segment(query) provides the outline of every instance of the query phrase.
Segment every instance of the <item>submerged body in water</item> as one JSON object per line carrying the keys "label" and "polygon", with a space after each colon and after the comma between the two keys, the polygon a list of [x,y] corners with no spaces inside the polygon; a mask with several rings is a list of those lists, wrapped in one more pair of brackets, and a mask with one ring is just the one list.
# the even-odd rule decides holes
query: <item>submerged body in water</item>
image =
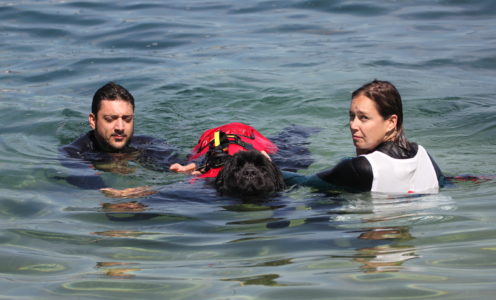
{"label": "submerged body in water", "polygon": [[109,187],[97,173],[97,171],[103,171],[123,174],[132,173],[135,167],[130,167],[130,162],[135,162],[146,168],[159,171],[166,171],[170,168],[171,163],[178,160],[178,154],[176,149],[165,142],[148,136],[133,136],[127,145],[118,151],[112,152],[103,151],[99,146],[96,140],[94,130],[88,132],[70,144],[63,146],[59,148],[61,164],[69,169],[70,175],[66,177],[66,181],[82,189],[99,189]]}
{"label": "submerged body in water", "polygon": [[378,146],[373,154],[369,154],[343,160],[333,168],[323,171],[311,176],[305,176],[300,174],[284,173],[285,178],[287,183],[313,187],[324,190],[344,190],[352,192],[368,192],[366,191],[393,193],[418,193],[422,194],[438,192],[439,188],[443,186],[445,181],[444,176],[435,162],[421,146],[411,143],[410,152],[389,141]]}

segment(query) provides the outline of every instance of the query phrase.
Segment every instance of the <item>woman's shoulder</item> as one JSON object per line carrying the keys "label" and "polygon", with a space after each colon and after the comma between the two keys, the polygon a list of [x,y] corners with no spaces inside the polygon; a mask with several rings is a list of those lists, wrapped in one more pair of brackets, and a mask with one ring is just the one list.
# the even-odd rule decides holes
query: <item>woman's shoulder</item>
{"label": "woman's shoulder", "polygon": [[377,151],[385,154],[393,158],[398,159],[407,159],[412,158],[416,156],[418,152],[419,146],[418,144],[412,142],[408,142],[403,146],[393,142],[384,142],[377,147],[374,152]]}
{"label": "woman's shoulder", "polygon": [[356,191],[368,191],[370,190],[373,178],[373,174],[371,166],[368,160],[363,155],[351,158],[347,158],[340,161],[334,168],[323,171],[316,174],[320,179],[337,186],[346,187]]}

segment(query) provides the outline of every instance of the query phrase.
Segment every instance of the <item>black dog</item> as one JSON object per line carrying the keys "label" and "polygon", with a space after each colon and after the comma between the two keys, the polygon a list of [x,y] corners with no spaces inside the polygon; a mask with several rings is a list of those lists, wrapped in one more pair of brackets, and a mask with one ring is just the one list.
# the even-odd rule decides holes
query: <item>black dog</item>
{"label": "black dog", "polygon": [[233,196],[243,198],[257,198],[269,196],[270,194],[281,191],[285,188],[284,181],[281,172],[277,166],[263,154],[257,151],[241,151],[228,158],[222,169],[216,178],[215,183],[216,188],[221,195]]}

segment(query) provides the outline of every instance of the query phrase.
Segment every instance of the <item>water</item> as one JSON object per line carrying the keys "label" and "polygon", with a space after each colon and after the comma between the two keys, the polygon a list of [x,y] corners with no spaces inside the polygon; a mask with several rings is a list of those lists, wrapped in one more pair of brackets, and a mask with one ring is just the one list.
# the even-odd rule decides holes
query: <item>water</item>
{"label": "water", "polygon": [[496,111],[495,2],[487,0],[390,1],[125,1],[1,1],[0,6],[0,229],[0,296],[7,299],[483,299],[494,299],[496,182],[462,183],[443,189],[439,195],[404,198],[387,198],[364,194],[327,195],[296,188],[267,203],[251,204],[219,197],[202,183],[190,184],[185,176],[137,168],[131,175],[104,174],[105,181],[118,188],[152,184],[161,193],[137,200],[149,206],[136,217],[102,208],[103,203],[121,203],[95,190],[82,190],[66,183],[63,177],[71,173],[57,160],[57,148],[86,132],[91,98],[96,89],[111,79],[127,87],[137,99],[137,133],[163,138],[186,154],[203,130],[231,121],[247,122],[269,136],[294,123],[324,129],[309,139],[315,164],[301,173],[310,174],[354,153],[346,125],[350,92],[374,78],[393,81],[404,97],[406,136],[428,148],[446,174],[494,175]]}

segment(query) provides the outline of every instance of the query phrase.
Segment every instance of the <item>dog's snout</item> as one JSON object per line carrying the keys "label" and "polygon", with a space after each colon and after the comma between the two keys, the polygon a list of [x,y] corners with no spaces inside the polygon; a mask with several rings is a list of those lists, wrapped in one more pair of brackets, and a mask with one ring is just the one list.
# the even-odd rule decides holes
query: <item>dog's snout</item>
{"label": "dog's snout", "polygon": [[249,177],[253,177],[257,175],[258,171],[256,168],[251,167],[249,168],[245,168],[243,171],[243,176]]}

